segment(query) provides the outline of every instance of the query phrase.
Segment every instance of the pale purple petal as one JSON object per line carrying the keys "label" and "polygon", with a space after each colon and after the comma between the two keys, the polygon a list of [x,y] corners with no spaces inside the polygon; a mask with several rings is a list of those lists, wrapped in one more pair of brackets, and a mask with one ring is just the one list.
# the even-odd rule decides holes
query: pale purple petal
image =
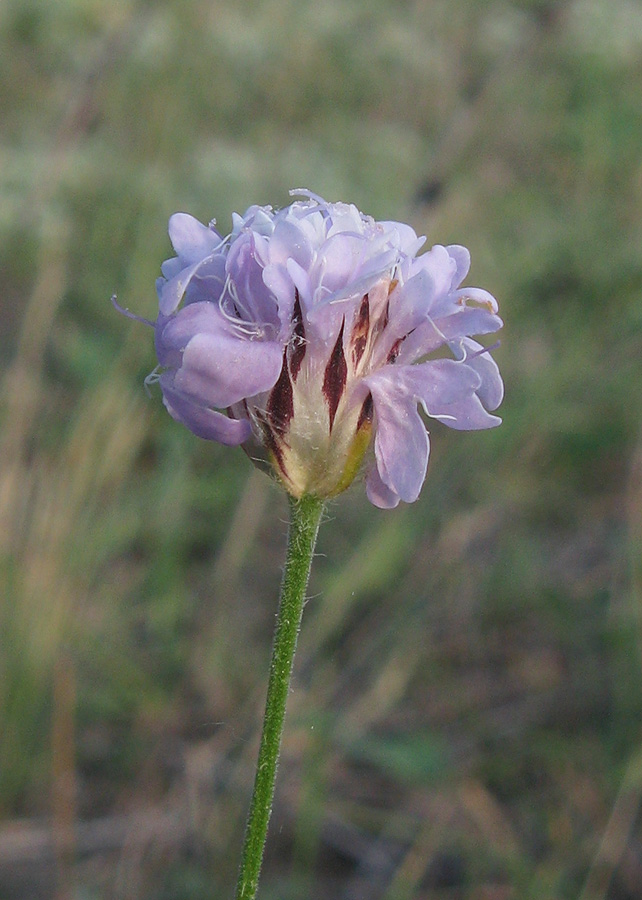
{"label": "pale purple petal", "polygon": [[457,430],[475,430],[493,427],[501,423],[501,419],[488,413],[481,402],[478,392],[482,387],[482,379],[476,369],[464,362],[446,359],[440,359],[409,366],[398,366],[396,374],[399,382],[421,404],[428,415]]}
{"label": "pale purple petal", "polygon": [[458,287],[466,276],[470,268],[470,253],[467,248],[460,245],[448,245],[446,248],[451,258],[455,261],[456,267],[453,275],[452,288]]}
{"label": "pale purple petal", "polygon": [[310,241],[299,224],[287,219],[281,219],[276,224],[270,239],[266,263],[285,265],[288,259],[294,259],[303,269],[309,269],[313,259],[313,251]]}
{"label": "pale purple petal", "polygon": [[418,237],[414,229],[410,226],[404,223],[393,221],[379,221],[378,223],[387,235],[391,236],[395,247],[408,256],[414,257],[419,250],[424,244],[426,240],[425,236]]}
{"label": "pale purple petal", "polygon": [[332,209],[327,217],[328,225],[327,233],[329,237],[340,233],[347,234],[352,233],[361,234],[364,229],[364,220],[356,207],[352,204],[347,204],[339,202],[331,205]]}
{"label": "pale purple petal", "polygon": [[430,275],[434,286],[434,296],[439,297],[445,297],[451,292],[454,279],[458,271],[458,266],[462,261],[451,256],[447,248],[440,245],[435,245],[428,251],[415,259],[411,270],[413,274],[423,270]]}
{"label": "pale purple petal", "polygon": [[[496,362],[488,351],[479,343],[466,337],[459,345],[466,365],[476,371],[481,380],[477,393],[485,407],[489,410],[495,410],[502,402],[504,395],[504,385]],[[451,344],[451,349],[457,354],[457,348]]]}
{"label": "pale purple petal", "polygon": [[482,289],[471,287],[467,287],[454,292],[453,297],[455,301],[461,303],[470,300],[487,307],[496,313],[498,309],[498,305],[496,299],[489,292]]}
{"label": "pale purple petal", "polygon": [[232,213],[233,228],[231,236],[232,242],[244,231],[250,230],[254,233],[267,237],[271,236],[274,226],[274,213],[270,207],[263,207],[256,205],[252,205],[242,217],[236,213]]}
{"label": "pale purple petal", "polygon": [[318,293],[314,301],[322,301],[328,296],[344,289],[353,280],[354,274],[362,260],[365,248],[365,239],[361,235],[338,232],[328,239],[323,246],[319,255],[319,260],[311,276],[313,280],[313,294],[316,286]]}
{"label": "pale purple petal", "polygon": [[282,216],[284,219],[295,221],[297,226],[315,251],[322,245],[327,236],[327,216],[321,213],[317,207],[311,207],[307,205],[296,203],[286,210],[282,210],[276,217],[280,220]]}
{"label": "pale purple petal", "polygon": [[312,286],[308,272],[304,269],[293,259],[288,259],[286,265],[287,271],[293,283],[298,291],[300,300],[303,308],[308,310],[312,305]]}
{"label": "pale purple petal", "polygon": [[176,311],[191,280],[198,270],[203,261],[199,261],[183,269],[168,281],[160,278],[157,282],[157,288],[159,296],[159,308],[161,315],[168,316]]}
{"label": "pale purple petal", "polygon": [[232,301],[238,315],[249,322],[276,325],[279,321],[278,308],[274,296],[265,284],[263,277],[263,269],[256,259],[255,239],[253,234],[244,234],[231,246],[227,259],[226,270],[231,279],[233,292]]}
{"label": "pale purple petal", "polygon": [[161,271],[163,277],[157,280],[157,289],[158,287],[158,282],[162,282],[170,280],[186,267],[184,263],[179,257],[174,257],[165,261],[161,265]]}
{"label": "pale purple petal", "polygon": [[223,238],[212,228],[204,225],[187,213],[176,213],[169,218],[169,235],[173,246],[184,266],[193,264],[210,255],[213,251],[221,246]]}
{"label": "pale purple petal", "polygon": [[285,342],[289,337],[291,329],[291,321],[295,300],[295,284],[285,266],[270,264],[264,268],[262,277],[265,285],[275,299],[277,304],[280,324],[279,336]]}
{"label": "pale purple petal", "polygon": [[225,445],[234,446],[241,444],[248,440],[251,434],[251,427],[248,420],[239,420],[230,418],[224,414],[195,403],[173,388],[171,376],[163,375],[160,380],[165,406],[172,417],[188,427],[194,434],[203,439],[216,441]]}
{"label": "pale purple petal", "polygon": [[225,259],[220,253],[215,253],[191,265],[181,269],[168,280],[161,278],[157,279],[156,285],[159,298],[159,308],[161,315],[168,316],[175,312],[183,299],[187,304],[205,300],[213,303],[218,302],[225,284]]}
{"label": "pale purple petal", "polygon": [[404,284],[397,287],[390,296],[390,318],[388,330],[386,353],[392,343],[401,337],[408,335],[415,329],[426,321],[435,295],[435,286],[431,275],[426,271],[420,271]]}
{"label": "pale purple petal", "polygon": [[344,304],[344,311],[346,301],[359,302],[365,293],[369,293],[375,286],[390,271],[391,265],[379,267],[374,271],[361,274],[354,280],[350,281],[331,294],[327,295],[323,301],[316,304],[319,307],[323,306]]}
{"label": "pale purple petal", "polygon": [[282,347],[278,342],[253,341],[220,333],[212,334],[198,332],[188,343],[183,354],[182,363],[175,375],[174,382],[176,389],[195,401],[210,407],[225,408],[242,400],[272,388],[278,379],[282,365]]}
{"label": "pale purple petal", "polygon": [[375,455],[378,472],[383,484],[406,502],[413,502],[418,496],[426,474],[429,452],[429,438],[424,424],[417,410],[417,400],[398,379],[394,367],[390,366],[363,380],[370,389],[373,397],[375,413]]}
{"label": "pale purple petal", "polygon": [[396,508],[400,502],[400,498],[398,494],[387,487],[381,479],[376,462],[370,466],[367,473],[366,480],[366,490],[367,496],[371,503],[381,509],[389,509]]}
{"label": "pale purple petal", "polygon": [[155,342],[158,359],[161,366],[180,366],[183,352],[191,339],[198,333],[208,333],[214,336],[232,337],[237,336],[230,321],[224,316],[218,305],[204,301],[187,305],[177,314],[168,317],[159,315],[156,325]]}
{"label": "pale purple petal", "polygon": [[502,327],[503,323],[501,319],[487,310],[474,307],[460,308],[450,316],[435,319],[428,317],[410,333],[401,346],[397,360],[401,365],[413,362],[422,356],[426,356],[445,344],[465,338],[472,334],[476,335],[494,333]]}
{"label": "pale purple petal", "polygon": [[293,260],[287,260],[287,270],[298,292],[307,337],[309,341],[314,342],[317,351],[326,355],[333,347],[340,330],[345,313],[344,305],[337,303],[317,303],[313,294],[313,289],[308,272],[303,269]]}

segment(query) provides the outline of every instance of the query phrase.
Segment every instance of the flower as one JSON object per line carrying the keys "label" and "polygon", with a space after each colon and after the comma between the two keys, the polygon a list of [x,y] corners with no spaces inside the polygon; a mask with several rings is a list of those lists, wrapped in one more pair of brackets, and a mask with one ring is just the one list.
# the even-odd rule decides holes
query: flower
{"label": "flower", "polygon": [[461,246],[437,246],[417,257],[423,242],[407,224],[374,220],[347,203],[328,203],[307,190],[292,192],[301,198],[281,210],[253,205],[242,217],[234,214],[232,233],[225,237],[183,212],[170,217],[169,234],[177,256],[162,264],[162,277],[158,279],[159,312],[154,331],[159,366],[149,378],[160,383],[167,411],[199,437],[230,445],[243,445],[252,456],[260,446],[282,484],[295,498],[309,493],[326,499],[348,487],[372,446],[366,479],[368,499],[386,509],[417,498],[425,477],[429,453],[429,436],[419,410],[457,430],[495,427],[502,421],[491,413],[502,401],[503,385],[498,368],[488,351],[470,336],[493,333],[502,326],[495,299],[483,289],[459,287],[469,270],[470,254]]}

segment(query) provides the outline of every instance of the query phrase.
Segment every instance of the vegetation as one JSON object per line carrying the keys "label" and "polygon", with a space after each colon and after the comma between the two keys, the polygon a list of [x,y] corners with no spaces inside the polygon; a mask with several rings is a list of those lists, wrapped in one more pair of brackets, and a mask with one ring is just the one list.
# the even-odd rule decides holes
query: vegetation
{"label": "vegetation", "polygon": [[155,317],[154,279],[170,251],[165,222],[178,209],[227,228],[232,213],[254,203],[287,204],[288,189],[305,186],[328,198],[349,200],[378,218],[409,220],[431,243],[464,242],[474,258],[470,282],[494,291],[507,324],[496,354],[507,384],[503,427],[489,433],[453,433],[435,423],[430,473],[418,503],[390,513],[374,510],[359,484],[334,502],[321,534],[297,662],[262,888],[264,900],[530,900],[637,900],[642,882],[642,690],[641,667],[642,537],[642,167],[642,12],[632,0],[313,0],[113,0],[5,0],[0,9],[0,228],[2,263],[0,498],[0,898],[95,900],[201,900],[232,895],[255,759],[287,518],[286,498],[238,452],[201,442],[171,420],[141,382],[155,364],[151,331],[114,313],[109,295],[142,316]]}

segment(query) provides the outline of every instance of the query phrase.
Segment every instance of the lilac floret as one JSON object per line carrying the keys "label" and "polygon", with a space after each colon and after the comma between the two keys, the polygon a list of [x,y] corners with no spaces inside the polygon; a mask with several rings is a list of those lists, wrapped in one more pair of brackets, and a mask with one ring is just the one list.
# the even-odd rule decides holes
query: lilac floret
{"label": "lilac floret", "polygon": [[461,431],[494,427],[502,421],[491,413],[503,400],[503,382],[489,351],[472,336],[492,334],[502,327],[494,297],[480,288],[461,288],[471,263],[468,251],[462,246],[436,246],[417,257],[424,240],[406,223],[375,221],[348,203],[329,203],[303,189],[298,200],[282,210],[253,206],[242,217],[234,213],[232,233],[225,237],[183,212],[170,217],[169,232],[176,256],[163,263],[158,283],[159,313],[155,328],[159,368],[151,379],[159,381],[169,413],[200,437],[229,445],[252,444],[252,457],[260,446],[280,481],[292,495],[334,496],[348,486],[370,448],[366,485],[369,500],[383,509],[417,499],[427,472],[430,445],[425,416]]}

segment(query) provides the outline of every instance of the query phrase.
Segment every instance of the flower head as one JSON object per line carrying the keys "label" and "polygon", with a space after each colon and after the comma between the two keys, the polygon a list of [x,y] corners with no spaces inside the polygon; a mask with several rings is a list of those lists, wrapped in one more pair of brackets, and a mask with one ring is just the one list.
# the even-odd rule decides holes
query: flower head
{"label": "flower head", "polygon": [[493,358],[472,336],[493,333],[502,326],[494,297],[481,289],[460,287],[469,267],[469,252],[461,246],[437,246],[417,257],[423,242],[407,224],[376,221],[346,203],[329,203],[306,191],[296,191],[301,198],[282,210],[253,206],[242,216],[234,215],[232,233],[225,237],[182,212],[170,217],[169,234],[177,256],[165,262],[157,285],[160,309],[154,330],[159,367],[152,377],[160,383],[168,412],[200,437],[230,445],[243,444],[253,456],[260,445],[281,482],[292,495],[334,496],[348,486],[361,466],[369,446],[374,448],[366,479],[368,498],[380,508],[416,500],[426,475],[430,440],[419,410],[455,429],[491,428],[502,421],[489,413],[501,403],[504,386]]}

